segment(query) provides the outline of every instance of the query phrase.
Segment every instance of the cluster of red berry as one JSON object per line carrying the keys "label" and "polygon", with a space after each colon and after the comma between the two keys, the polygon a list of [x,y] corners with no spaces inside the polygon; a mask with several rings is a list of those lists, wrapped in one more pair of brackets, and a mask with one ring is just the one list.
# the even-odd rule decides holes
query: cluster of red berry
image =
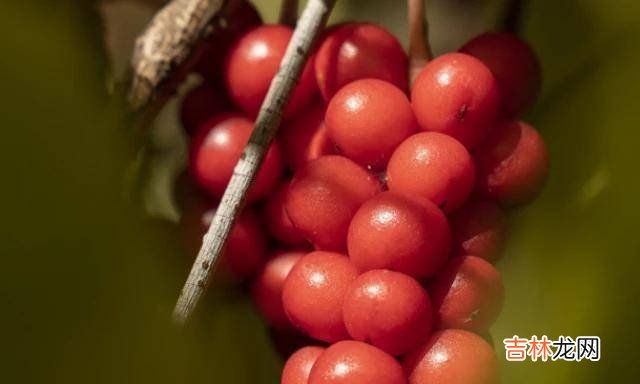
{"label": "cluster of red berry", "polygon": [[[271,327],[285,333],[297,330],[319,345],[300,348],[286,361],[281,384],[385,384],[490,383],[497,379],[497,363],[487,333],[501,309],[505,293],[499,272],[491,265],[500,259],[506,231],[505,208],[528,202],[538,193],[547,175],[548,160],[544,142],[533,127],[516,119],[535,101],[540,85],[540,70],[530,46],[512,35],[500,33],[483,34],[464,45],[458,52],[442,55],[425,65],[409,90],[408,59],[399,42],[385,29],[368,23],[346,23],[327,29],[302,74],[285,113],[282,130],[268,153],[248,197],[249,203],[232,232],[221,268],[242,281],[253,277],[252,292],[257,306]],[[240,27],[233,29],[233,46],[209,45],[200,59],[200,70],[207,81],[184,98],[181,120],[191,137],[190,168],[192,178],[212,201],[205,209],[186,211],[185,217],[197,218],[199,235],[210,220],[210,210],[222,194],[252,130],[253,122],[293,32],[284,25],[262,25],[258,14],[246,3]]]}

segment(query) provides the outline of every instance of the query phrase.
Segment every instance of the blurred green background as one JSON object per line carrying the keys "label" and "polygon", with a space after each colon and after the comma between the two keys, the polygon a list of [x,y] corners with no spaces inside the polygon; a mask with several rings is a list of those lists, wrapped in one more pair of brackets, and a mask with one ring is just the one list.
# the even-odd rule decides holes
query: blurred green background
{"label": "blurred green background", "polygon": [[[196,320],[186,329],[177,329],[169,323],[169,313],[187,271],[176,240],[175,211],[168,203],[170,179],[183,164],[184,140],[177,135],[175,107],[169,106],[150,133],[135,133],[123,102],[107,93],[125,68],[133,37],[153,13],[155,0],[113,0],[102,3],[65,0],[3,0],[0,4],[0,124],[2,131],[0,282],[2,345],[0,381],[7,383],[179,383],[277,383],[281,361],[271,348],[267,333],[248,299],[239,292],[218,290],[210,292]],[[527,118],[541,131],[549,146],[552,162],[551,176],[543,195],[532,205],[513,214],[511,237],[506,255],[500,265],[507,289],[507,302],[499,322],[493,327],[504,383],[637,383],[640,353],[634,343],[639,342],[640,238],[635,232],[640,218],[640,180],[638,150],[640,142],[639,86],[640,78],[640,2],[633,0],[531,0],[523,14],[522,35],[532,43],[541,58],[545,79],[541,100]],[[598,363],[505,363],[500,340],[511,335],[599,335],[602,339],[602,358]],[[503,1],[431,0],[429,16],[436,53],[454,49],[471,36],[496,25]],[[406,33],[404,1],[340,0],[333,19],[371,20],[389,27],[403,42]],[[151,181],[142,186],[142,200],[131,199],[126,186],[141,172]],[[255,1],[267,21],[275,20],[277,1]],[[140,155],[140,142],[145,142],[145,156]]]}

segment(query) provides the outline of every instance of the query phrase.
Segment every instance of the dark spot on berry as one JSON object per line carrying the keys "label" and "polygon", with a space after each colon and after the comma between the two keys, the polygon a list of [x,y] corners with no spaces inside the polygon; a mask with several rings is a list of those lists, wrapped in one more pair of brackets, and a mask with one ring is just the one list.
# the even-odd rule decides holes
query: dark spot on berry
{"label": "dark spot on berry", "polygon": [[456,114],[456,119],[461,122],[465,120],[464,119],[468,110],[468,106],[467,104],[463,104],[460,109]]}

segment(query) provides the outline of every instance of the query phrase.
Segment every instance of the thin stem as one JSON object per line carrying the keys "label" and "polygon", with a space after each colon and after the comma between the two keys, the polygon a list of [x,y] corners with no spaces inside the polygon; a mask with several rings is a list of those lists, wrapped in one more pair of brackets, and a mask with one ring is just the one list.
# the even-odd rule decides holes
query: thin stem
{"label": "thin stem", "polygon": [[409,32],[409,76],[412,84],[420,71],[428,61],[432,58],[432,54],[428,36],[428,25],[425,13],[426,13],[425,0],[407,0],[408,10]]}
{"label": "thin stem", "polygon": [[175,322],[183,324],[188,320],[208,285],[212,273],[219,261],[229,234],[237,217],[244,205],[246,195],[264,158],[265,154],[277,132],[284,108],[288,101],[302,71],[313,43],[323,27],[336,0],[309,0],[301,16],[277,73],[264,100],[251,136],[236,167],[209,228],[203,239],[203,243],[174,309],[173,316]]}
{"label": "thin stem", "polygon": [[517,34],[520,32],[523,11],[526,5],[526,0],[506,0],[501,22],[501,29],[506,32]]}
{"label": "thin stem", "polygon": [[297,21],[298,13],[298,6],[299,0],[282,0],[280,11],[279,20],[280,24],[288,25],[294,27]]}

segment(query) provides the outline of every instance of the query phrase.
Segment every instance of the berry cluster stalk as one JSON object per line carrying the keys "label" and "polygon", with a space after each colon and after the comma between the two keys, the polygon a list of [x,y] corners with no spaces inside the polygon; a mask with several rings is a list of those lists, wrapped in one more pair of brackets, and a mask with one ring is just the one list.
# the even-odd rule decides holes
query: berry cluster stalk
{"label": "berry cluster stalk", "polygon": [[269,89],[255,123],[253,132],[236,166],[232,177],[226,189],[216,213],[206,234],[203,239],[203,244],[196,259],[173,312],[173,319],[181,325],[189,318],[208,284],[212,273],[223,251],[229,234],[239,213],[243,207],[246,195],[264,158],[265,154],[277,132],[282,116],[283,110],[287,103],[303,69],[314,41],[324,26],[336,0],[309,0],[301,16],[278,71]]}
{"label": "berry cluster stalk", "polygon": [[428,24],[425,15],[425,0],[407,0],[408,12],[409,36],[409,77],[411,84],[420,71],[431,58],[432,54],[429,43],[428,32]]}
{"label": "berry cluster stalk", "polygon": [[299,0],[282,0],[279,17],[279,23],[293,27],[295,26],[297,19]]}

